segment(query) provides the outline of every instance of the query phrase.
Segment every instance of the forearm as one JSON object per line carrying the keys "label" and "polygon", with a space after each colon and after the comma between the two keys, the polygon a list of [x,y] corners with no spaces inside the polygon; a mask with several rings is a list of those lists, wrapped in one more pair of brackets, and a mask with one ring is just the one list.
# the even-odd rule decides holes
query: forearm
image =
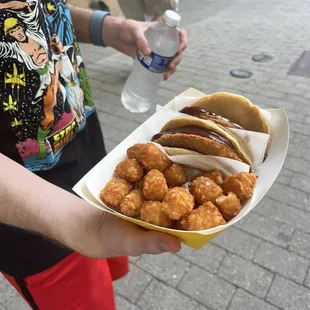
{"label": "forearm", "polygon": [[3,2],[5,3],[0,3],[0,10],[4,10],[12,8],[11,7],[11,6],[10,2]]}
{"label": "forearm", "polygon": [[[91,18],[93,11],[89,9],[80,8],[72,5],[69,5],[70,12],[78,41],[85,43],[90,43],[89,27]],[[114,47],[115,42],[119,40],[119,35],[121,31],[123,23],[123,20],[111,16],[107,16],[104,20],[102,28],[97,30],[101,32],[103,41],[106,46],[110,46]]]}
{"label": "forearm", "polygon": [[71,16],[75,31],[78,41],[86,43],[90,43],[89,31],[89,27],[90,21],[93,11],[93,10],[78,7],[71,5],[69,5]]}
{"label": "forearm", "polygon": [[0,3],[0,10],[11,10],[17,13],[21,13],[26,11],[26,12],[30,13],[32,11],[30,7],[30,5],[36,4],[34,3],[36,2],[28,3],[23,1],[15,0],[17,1],[13,0],[12,1],[8,1],[3,3]]}
{"label": "forearm", "polygon": [[91,207],[81,199],[45,181],[11,160],[0,153],[0,222],[34,232],[55,240],[68,247],[78,251],[83,252],[83,247],[88,241],[93,228],[100,216],[101,212]]}

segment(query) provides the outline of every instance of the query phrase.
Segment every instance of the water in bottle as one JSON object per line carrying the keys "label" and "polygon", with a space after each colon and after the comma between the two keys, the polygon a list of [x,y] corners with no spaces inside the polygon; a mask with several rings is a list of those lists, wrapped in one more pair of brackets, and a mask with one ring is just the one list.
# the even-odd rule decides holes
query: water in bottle
{"label": "water in bottle", "polygon": [[162,21],[151,26],[145,33],[146,38],[152,52],[149,56],[145,56],[138,50],[136,59],[135,59],[132,73],[127,80],[124,87],[121,100],[125,108],[134,113],[143,113],[149,110],[150,106],[155,100],[159,85],[165,71],[179,49],[179,35],[176,27],[178,27],[180,22],[180,15],[176,12],[171,10],[167,10],[164,15]]}

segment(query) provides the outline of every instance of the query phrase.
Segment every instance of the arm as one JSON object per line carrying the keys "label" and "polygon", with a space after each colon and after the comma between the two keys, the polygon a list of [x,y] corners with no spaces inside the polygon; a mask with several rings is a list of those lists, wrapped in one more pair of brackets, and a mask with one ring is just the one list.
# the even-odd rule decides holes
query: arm
{"label": "arm", "polygon": [[[121,52],[130,56],[135,56],[138,47],[144,54],[149,54],[150,50],[147,42],[144,36],[144,32],[150,25],[150,23],[139,22],[131,20],[124,20],[111,16],[107,16],[104,20],[102,28],[97,30],[102,32],[101,33],[103,41],[106,46],[112,47]],[[89,28],[91,17],[94,11],[69,5],[71,16],[75,30],[76,35],[79,41],[85,43],[90,43]]]}
{"label": "arm", "polygon": [[[124,20],[110,16],[107,16],[104,20],[102,28],[97,30],[101,32],[102,39],[106,46],[110,46],[123,53],[134,58],[138,48],[145,56],[151,53],[148,43],[145,37],[144,32],[150,27],[151,23],[144,22],[140,22],[133,20]],[[71,5],[69,6],[76,34],[79,41],[87,43],[90,43],[89,30],[89,25],[93,11],[88,9],[78,8]],[[167,80],[171,74],[175,72],[177,66],[180,62],[187,45],[187,36],[185,31],[179,28],[180,47],[179,51],[169,65],[168,71],[164,73],[164,79]]]}
{"label": "arm", "polygon": [[[75,30],[76,35],[79,41],[85,43],[90,43],[89,32],[89,25],[91,17],[94,11],[89,9],[80,8],[72,5],[69,5],[71,16]],[[107,16],[104,21],[103,25],[103,29],[98,29],[98,31],[102,31],[103,40],[107,46],[111,46],[114,47],[114,42],[117,40],[124,21],[120,19],[111,16]]]}
{"label": "arm", "polygon": [[0,10],[7,10],[16,13],[26,11],[31,12],[31,7],[30,9],[29,3],[22,1],[7,1],[9,2],[0,3]]}
{"label": "arm", "polygon": [[121,220],[115,216],[92,207],[81,199],[45,181],[0,153],[0,222],[38,233],[56,241],[86,256],[106,258],[114,256],[138,256],[142,254],[157,254],[168,251],[175,252],[180,249],[180,242],[173,236],[153,231],[148,232],[129,222]]}
{"label": "arm", "polygon": [[[91,207],[81,199],[43,180],[0,153],[0,222],[35,232],[55,240],[68,247],[83,252],[86,242],[91,242],[91,230],[88,226],[92,221],[93,225],[98,224],[98,220],[101,212]],[[91,218],[86,222],[85,218]],[[85,247],[84,251],[87,252]]]}

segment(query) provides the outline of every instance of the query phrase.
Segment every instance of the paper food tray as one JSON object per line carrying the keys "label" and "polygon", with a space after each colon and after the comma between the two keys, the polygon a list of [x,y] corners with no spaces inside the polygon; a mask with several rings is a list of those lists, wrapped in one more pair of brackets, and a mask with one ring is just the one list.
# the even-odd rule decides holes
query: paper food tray
{"label": "paper food tray", "polygon": [[[175,103],[184,97],[189,98],[189,97],[196,98],[206,95],[195,89],[191,88],[175,98],[165,106],[157,108],[157,112],[153,115],[134,131],[92,169],[74,186],[73,190],[82,198],[95,207],[137,224],[145,228],[169,233],[176,236],[185,244],[195,249],[199,249],[223,231],[240,220],[253,209],[266,194],[278,176],[284,163],[288,147],[289,135],[289,127],[287,117],[284,109],[278,109],[266,110],[269,124],[271,128],[272,140],[267,159],[259,166],[257,184],[252,198],[244,203],[241,212],[233,219],[226,224],[210,229],[196,232],[175,230],[156,226],[136,219],[130,218],[116,212],[109,208],[100,200],[99,196],[100,192],[104,187],[112,178],[114,170],[117,164],[126,158],[126,150],[136,143],[150,142],[152,136],[158,132],[168,120],[175,118],[176,114],[170,111]],[[237,165],[236,171],[246,171],[249,167],[245,164],[234,161]],[[207,160],[207,156],[197,156],[202,157]]]}

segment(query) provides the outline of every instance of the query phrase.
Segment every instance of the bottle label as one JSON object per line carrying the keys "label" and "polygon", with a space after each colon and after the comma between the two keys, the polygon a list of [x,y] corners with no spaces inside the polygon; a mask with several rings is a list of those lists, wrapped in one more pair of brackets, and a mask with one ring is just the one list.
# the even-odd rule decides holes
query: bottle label
{"label": "bottle label", "polygon": [[147,69],[152,72],[157,73],[162,73],[166,71],[171,61],[174,57],[164,57],[154,53],[153,51],[149,56],[144,56],[138,49],[137,53],[137,57],[141,64]]}

